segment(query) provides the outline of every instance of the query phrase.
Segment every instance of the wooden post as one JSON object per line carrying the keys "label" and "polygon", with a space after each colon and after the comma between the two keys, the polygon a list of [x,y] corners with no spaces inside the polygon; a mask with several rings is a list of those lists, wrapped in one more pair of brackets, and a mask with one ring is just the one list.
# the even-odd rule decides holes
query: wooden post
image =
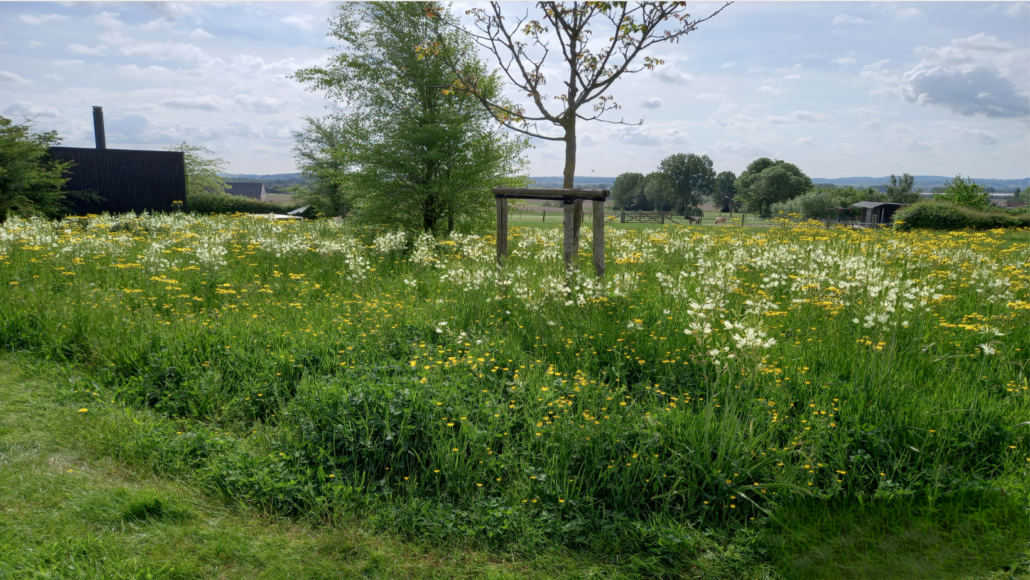
{"label": "wooden post", "polygon": [[546,220],[546,210],[542,210],[542,222],[545,222]]}
{"label": "wooden post", "polygon": [[576,258],[573,251],[574,223],[575,203],[572,201],[563,201],[563,258],[567,273],[569,273],[573,270]]}
{"label": "wooden post", "polygon": [[744,225],[744,221],[745,215],[746,214],[742,213],[741,222],[741,226],[743,227]]}
{"label": "wooden post", "polygon": [[664,224],[665,212],[660,212],[660,222],[663,226]]}
{"label": "wooden post", "polygon": [[503,198],[496,198],[497,222],[497,235],[496,244],[497,262],[500,266],[508,255],[508,222],[507,199]]}
{"label": "wooden post", "polygon": [[605,218],[603,201],[593,201],[593,247],[592,251],[593,255],[593,262],[596,276],[600,279],[603,275],[605,270],[605,261],[604,224]]}
{"label": "wooden post", "polygon": [[626,213],[624,209],[622,211],[621,209],[620,223],[625,223],[625,219]]}

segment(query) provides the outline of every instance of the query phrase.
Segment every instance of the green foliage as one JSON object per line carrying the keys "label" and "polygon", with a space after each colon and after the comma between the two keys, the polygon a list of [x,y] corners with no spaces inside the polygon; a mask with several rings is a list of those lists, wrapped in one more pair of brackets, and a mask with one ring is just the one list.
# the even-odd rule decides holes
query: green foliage
{"label": "green foliage", "polygon": [[617,209],[634,209],[640,196],[644,183],[644,175],[640,173],[627,172],[617,176],[611,188],[612,196],[613,201]]}
{"label": "green foliage", "polygon": [[661,171],[649,173],[644,179],[643,192],[644,196],[649,203],[649,209],[664,211],[670,210],[678,201],[678,197],[672,180],[669,175]]}
{"label": "green foliage", "polygon": [[921,197],[919,193],[913,191],[914,181],[914,177],[908,173],[904,173],[900,179],[891,174],[890,178],[890,182],[887,187],[887,201],[895,203],[901,203],[910,204],[919,201]]}
{"label": "green foliage", "polygon": [[[784,202],[773,204],[771,210],[773,214],[780,215],[800,214],[804,219],[825,219],[829,215],[833,219],[837,218],[836,208],[848,208],[854,204],[863,201],[887,201],[887,196],[872,188],[860,189],[849,186],[831,189],[817,188]],[[856,219],[861,213],[854,209]]]}
{"label": "green foliage", "polygon": [[975,183],[971,178],[965,179],[959,174],[952,180],[946,181],[942,193],[937,193],[932,197],[936,200],[950,202],[970,208],[975,209],[983,209],[990,205],[989,195],[981,185]]}
{"label": "green foliage", "polygon": [[907,231],[919,229],[938,230],[958,230],[968,228],[976,230],[986,230],[998,228],[1030,227],[1030,216],[1023,212],[989,208],[979,210],[953,202],[934,199],[933,201],[924,201],[902,208],[894,214],[895,228],[901,231]]}
{"label": "green foliage", "polygon": [[346,166],[342,164],[346,148],[350,145],[341,141],[342,133],[332,118],[324,119],[305,117],[306,125],[302,131],[294,133],[295,142],[294,153],[303,176],[311,183],[291,188],[296,200],[303,204],[310,204],[317,215],[346,217],[351,207],[354,196],[351,190],[352,185],[347,176]]}
{"label": "green foliage", "polygon": [[659,165],[659,171],[667,175],[672,185],[672,201],[678,209],[697,208],[700,204],[702,196],[710,194],[714,190],[716,176],[712,161],[708,155],[686,154],[678,153],[663,159]]}
{"label": "green foliage", "polygon": [[747,169],[736,179],[737,198],[745,209],[763,215],[768,215],[772,204],[789,200],[809,190],[812,186],[811,180],[795,165],[779,160],[773,160],[766,158],[759,158],[748,165]]}
{"label": "green foliage", "polygon": [[224,172],[225,161],[220,158],[208,158],[204,155],[212,155],[212,151],[202,146],[192,146],[183,141],[180,145],[165,147],[169,151],[176,151],[184,153],[187,189],[187,195],[210,194],[223,194],[226,190],[225,182],[218,174]]}
{"label": "green foliage", "polygon": [[[246,197],[222,193],[218,194],[187,194],[187,207],[190,212],[206,215],[215,214],[231,214],[235,213],[264,214],[272,213],[281,214],[302,207],[304,203],[279,204],[270,202],[265,202]],[[312,208],[304,213],[304,217],[313,217],[317,215],[315,210]]]}
{"label": "green foliage", "polygon": [[4,222],[8,215],[59,217],[68,209],[66,195],[62,188],[68,179],[64,176],[70,169],[71,163],[49,159],[48,149],[62,141],[55,131],[33,133],[30,123],[15,124],[9,119],[0,116],[0,223]]}
{"label": "green foliage", "polygon": [[[327,66],[299,70],[295,77],[349,107],[321,123],[310,123],[297,148],[302,153],[313,144],[318,152],[305,168],[326,192],[342,195],[352,191],[358,221],[372,225],[386,224],[409,231],[430,232],[483,230],[492,222],[494,204],[489,188],[507,183],[524,168],[522,154],[528,141],[505,134],[473,95],[463,91],[440,90],[456,80],[447,62],[457,62],[464,73],[477,75],[483,98],[499,98],[500,80],[479,62],[473,42],[457,31],[445,33],[445,54],[431,54],[414,50],[435,42],[434,20],[452,18],[442,14],[435,19],[428,16],[431,3],[370,3],[341,5],[330,34],[345,45]],[[329,138],[319,134],[319,129],[333,133]]]}
{"label": "green foliage", "polygon": [[736,176],[732,171],[725,171],[720,173],[716,176],[713,196],[713,202],[722,210],[726,210],[733,211],[739,208],[739,204],[736,200],[736,195],[737,191],[735,186]]}

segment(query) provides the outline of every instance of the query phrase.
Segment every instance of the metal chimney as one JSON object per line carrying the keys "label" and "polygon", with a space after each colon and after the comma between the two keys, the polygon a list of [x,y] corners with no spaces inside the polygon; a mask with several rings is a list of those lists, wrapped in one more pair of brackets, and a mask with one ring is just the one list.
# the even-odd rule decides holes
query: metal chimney
{"label": "metal chimney", "polygon": [[96,143],[96,148],[101,150],[106,149],[106,140],[102,107],[98,106],[93,106],[93,114]]}

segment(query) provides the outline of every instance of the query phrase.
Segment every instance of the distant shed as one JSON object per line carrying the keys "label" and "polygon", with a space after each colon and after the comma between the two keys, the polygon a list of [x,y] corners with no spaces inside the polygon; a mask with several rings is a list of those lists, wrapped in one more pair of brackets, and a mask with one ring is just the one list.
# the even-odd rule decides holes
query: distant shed
{"label": "distant shed", "polygon": [[249,198],[262,201],[266,201],[266,190],[263,183],[252,183],[230,182],[225,182],[227,187],[226,192],[230,194]]}
{"label": "distant shed", "polygon": [[900,203],[863,201],[854,204],[850,207],[862,209],[862,214],[860,225],[866,227],[875,227],[891,223],[893,214],[900,208],[909,205]]}
{"label": "distant shed", "polygon": [[93,106],[96,148],[50,147],[49,154],[52,159],[73,162],[69,172],[69,178],[64,187],[65,192],[89,192],[100,199],[81,199],[69,195],[75,215],[130,212],[187,210],[185,161],[183,152],[107,149],[102,107]]}
{"label": "distant shed", "polygon": [[172,205],[174,201],[182,201],[182,211],[186,211],[186,182],[184,154],[180,152],[82,148],[72,147],[51,147],[49,151],[51,157],[58,160],[75,162],[70,171],[70,178],[63,188],[67,191],[83,191],[96,193],[103,201],[91,201],[70,197],[76,215],[149,211],[154,212],[171,211],[178,208]]}

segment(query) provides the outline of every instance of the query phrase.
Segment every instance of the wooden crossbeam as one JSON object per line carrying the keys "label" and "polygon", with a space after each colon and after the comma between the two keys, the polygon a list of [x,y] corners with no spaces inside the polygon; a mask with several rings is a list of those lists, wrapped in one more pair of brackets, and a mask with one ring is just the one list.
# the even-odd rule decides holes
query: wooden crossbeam
{"label": "wooden crossbeam", "polygon": [[492,192],[496,198],[532,199],[541,200],[603,200],[610,197],[610,191],[602,189],[562,188],[512,188],[494,187]]}

